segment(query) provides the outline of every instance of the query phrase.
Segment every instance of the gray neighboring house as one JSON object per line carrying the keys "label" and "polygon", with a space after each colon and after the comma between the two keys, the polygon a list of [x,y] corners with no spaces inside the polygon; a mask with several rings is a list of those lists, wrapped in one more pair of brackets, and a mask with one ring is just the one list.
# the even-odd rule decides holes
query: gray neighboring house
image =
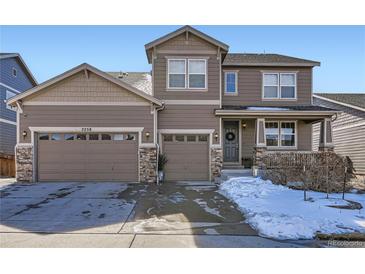
{"label": "gray neighboring house", "polygon": [[[365,175],[365,93],[360,94],[348,93],[317,93],[313,95],[313,104],[334,109],[341,111],[338,115],[334,117],[334,121],[332,122],[333,128],[333,137],[335,152],[344,156],[349,156],[353,162],[357,174]],[[315,124],[313,127],[313,150],[318,150],[319,134],[319,124]]]}
{"label": "gray neighboring house", "polygon": [[37,85],[37,82],[22,58],[19,53],[0,53],[0,155],[5,156],[13,156],[15,151],[14,148],[16,144],[16,109],[6,105],[5,101],[16,95]]}
{"label": "gray neighboring house", "polygon": [[307,152],[312,150],[312,124],[320,121],[323,128],[319,149],[323,151],[333,150],[331,117],[338,111],[312,104],[312,76],[314,67],[319,66],[320,62],[277,54],[230,53],[228,45],[190,26],[184,26],[145,45],[147,60],[151,67],[151,73],[104,72],[88,64],[84,63],[14,97],[8,101],[9,106],[17,107],[19,140],[16,147],[17,177],[18,181],[122,181],[157,182],[157,153],[164,153],[168,160],[165,169],[166,181],[190,180],[213,180],[220,175],[222,168],[259,168],[266,153],[289,151]]}

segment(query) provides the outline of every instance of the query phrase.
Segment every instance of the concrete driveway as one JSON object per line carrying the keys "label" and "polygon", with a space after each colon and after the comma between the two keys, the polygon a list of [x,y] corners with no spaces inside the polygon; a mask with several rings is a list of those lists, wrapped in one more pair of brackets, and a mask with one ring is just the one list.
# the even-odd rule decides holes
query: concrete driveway
{"label": "concrete driveway", "polygon": [[197,182],[186,182],[168,183],[161,186],[138,184],[112,183],[71,183],[2,184],[0,211],[1,215],[0,230],[0,247],[301,247],[299,243],[276,241],[259,237],[255,231],[245,223],[244,217],[231,202],[217,192],[217,187],[211,183]]}

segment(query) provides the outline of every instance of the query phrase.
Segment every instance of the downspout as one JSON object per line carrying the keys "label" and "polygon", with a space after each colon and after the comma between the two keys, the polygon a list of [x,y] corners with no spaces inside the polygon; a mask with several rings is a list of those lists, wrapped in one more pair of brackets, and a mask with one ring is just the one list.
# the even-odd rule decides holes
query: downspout
{"label": "downspout", "polygon": [[159,177],[158,173],[159,169],[158,165],[159,161],[158,160],[160,151],[160,147],[157,138],[158,140],[158,133],[157,135],[158,129],[158,111],[160,111],[164,109],[165,108],[165,104],[163,102],[162,106],[158,107],[155,108],[156,112],[156,124],[155,133],[156,139],[155,137],[156,147],[157,160],[156,163],[156,184],[159,185]]}

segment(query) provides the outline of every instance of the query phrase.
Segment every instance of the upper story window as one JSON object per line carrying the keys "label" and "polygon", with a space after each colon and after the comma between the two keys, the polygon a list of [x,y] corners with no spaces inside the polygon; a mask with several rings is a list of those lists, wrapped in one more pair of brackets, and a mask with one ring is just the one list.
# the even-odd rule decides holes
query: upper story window
{"label": "upper story window", "polygon": [[296,99],[296,73],[263,73],[263,99]]}
{"label": "upper story window", "polygon": [[224,90],[226,95],[235,95],[238,93],[238,89],[237,84],[238,80],[237,76],[237,72],[233,71],[226,71],[225,73],[224,71],[225,81],[225,90]]}
{"label": "upper story window", "polygon": [[169,60],[168,61],[168,87],[171,88],[186,88],[186,60],[184,59],[171,59]]}
{"label": "upper story window", "polygon": [[192,89],[205,89],[206,87],[206,61],[205,59],[201,60],[202,59],[189,59],[188,61],[189,67],[188,65],[189,83],[189,88]]}
{"label": "upper story window", "polygon": [[[6,90],[6,100],[7,100],[16,95],[17,94],[8,90]],[[6,104],[6,108],[11,110],[15,111],[15,107],[14,107],[7,105]]]}
{"label": "upper story window", "polygon": [[16,68],[12,68],[12,73],[13,77],[17,77],[17,69]]}
{"label": "upper story window", "polygon": [[168,79],[167,83],[169,89],[206,89],[207,69],[207,60],[203,59],[168,59]]}

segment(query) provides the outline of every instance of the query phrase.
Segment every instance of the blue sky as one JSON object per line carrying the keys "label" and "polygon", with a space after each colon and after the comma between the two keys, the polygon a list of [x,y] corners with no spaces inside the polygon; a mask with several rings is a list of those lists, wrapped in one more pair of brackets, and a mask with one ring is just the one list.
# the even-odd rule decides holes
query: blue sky
{"label": "blue sky", "polygon": [[[178,28],[180,26],[1,26],[0,35],[0,52],[19,52],[23,57],[39,82],[42,82],[73,67],[85,62],[105,71],[149,71],[151,68],[147,61],[144,49],[145,44],[165,34]],[[230,52],[265,53],[276,53],[320,61],[321,66],[314,69],[314,92],[365,92],[365,26],[193,26],[230,46]]]}

